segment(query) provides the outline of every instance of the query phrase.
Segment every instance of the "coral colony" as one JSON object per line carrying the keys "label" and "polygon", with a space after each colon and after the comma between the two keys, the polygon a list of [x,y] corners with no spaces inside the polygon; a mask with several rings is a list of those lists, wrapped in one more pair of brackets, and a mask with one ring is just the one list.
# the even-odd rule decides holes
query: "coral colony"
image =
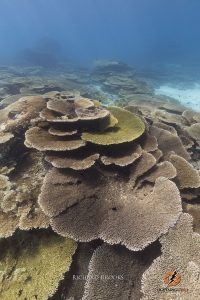
{"label": "coral colony", "polygon": [[[51,92],[41,95],[23,97],[0,110],[0,237],[0,299],[39,299],[82,299],[86,300],[105,299],[140,299],[144,300],[161,299],[169,299],[170,291],[161,292],[166,288],[163,277],[167,271],[178,271],[183,279],[173,293],[173,299],[188,299],[188,293],[183,293],[183,289],[190,289],[192,299],[198,299],[200,292],[199,272],[200,264],[199,248],[200,244],[200,237],[193,229],[200,233],[198,210],[200,211],[197,200],[200,194],[200,178],[196,158],[200,144],[200,114],[183,108],[176,103],[172,104],[160,101],[129,101],[125,107],[104,105],[98,101],[83,97],[73,92]],[[122,81],[112,77],[107,84],[112,88],[119,87]],[[127,86],[133,83],[128,81]]]}

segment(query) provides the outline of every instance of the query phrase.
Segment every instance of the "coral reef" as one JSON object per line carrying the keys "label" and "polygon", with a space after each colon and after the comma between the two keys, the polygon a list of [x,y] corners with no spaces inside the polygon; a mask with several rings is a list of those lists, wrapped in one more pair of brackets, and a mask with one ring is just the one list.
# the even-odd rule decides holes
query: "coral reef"
{"label": "coral reef", "polygon": [[44,106],[45,104],[45,100],[40,96],[28,96],[30,97],[25,97],[21,98],[17,101],[3,109],[0,112],[1,130],[2,130],[6,132],[12,132],[18,130],[24,129],[29,125],[31,120],[35,118]]}
{"label": "coral reef", "polygon": [[[95,172],[89,172],[83,176],[73,177],[71,178],[64,173],[59,172],[54,170],[46,176],[39,199],[40,206],[47,215],[51,216],[51,224],[53,229],[61,235],[71,237],[77,240],[84,241],[89,241],[99,237],[112,244],[121,243],[133,250],[140,250],[155,240],[171,226],[175,223],[181,211],[180,197],[175,185],[165,178],[160,178],[155,182],[155,186],[153,190],[151,185],[147,184],[142,189],[132,188],[122,180],[99,175],[95,169]],[[166,203],[166,196],[167,192],[171,200],[170,204]],[[75,188],[76,192],[72,194],[72,184]],[[71,195],[70,199],[66,199],[66,194]],[[157,206],[156,212],[153,205]],[[141,211],[143,204],[145,208]],[[146,191],[147,196],[143,195]],[[120,218],[120,224],[117,222]],[[59,196],[62,192],[63,196]]]}
{"label": "coral reef", "polygon": [[42,155],[35,151],[27,152],[23,144],[24,142],[24,133],[27,128],[31,124],[31,120],[38,116],[46,101],[41,97],[37,96],[32,96],[28,97],[23,97],[16,102],[8,106],[0,111],[1,127],[1,132],[2,136],[11,136],[11,140],[5,141],[1,144],[2,150],[0,162],[1,162],[0,174],[4,182],[0,186],[0,214],[1,222],[0,237],[7,237],[13,234],[17,228],[28,230],[34,228],[45,228],[49,226],[49,220],[42,212],[37,202],[38,197],[45,173],[45,169],[43,168]]}
{"label": "coral reef", "polygon": [[[45,51],[42,49],[28,49],[24,52],[23,57],[28,63],[32,59],[36,61],[35,65],[28,64],[28,66],[16,65],[0,68],[0,106],[2,108],[24,96],[33,95],[39,95],[54,91],[58,91],[58,92],[71,90],[76,91],[80,91],[81,95],[85,97],[99,99],[106,104],[110,102],[110,105],[122,103],[127,103],[136,95],[152,95],[153,91],[152,87],[147,82],[144,78],[140,78],[136,70],[121,62],[117,61],[99,61],[91,71],[86,69],[76,67],[69,64],[60,63],[56,65],[55,56],[51,52],[52,46],[47,49],[45,44]],[[44,63],[47,62],[48,66]]]}
{"label": "coral reef", "polygon": [[[39,204],[45,214],[51,218],[51,225],[54,230],[63,236],[70,237],[80,241],[89,241],[93,239],[100,238],[112,244],[121,243],[133,250],[141,250],[154,241],[176,222],[181,212],[181,199],[177,186],[168,179],[176,178],[176,170],[170,162],[165,161],[158,163],[152,153],[158,149],[159,144],[154,136],[150,135],[151,130],[145,129],[145,123],[137,116],[125,110],[115,107],[107,108],[92,106],[88,99],[73,97],[62,100],[57,96],[47,102],[47,106],[40,115],[39,125],[27,130],[25,136],[25,145],[41,151],[52,152],[45,159],[54,166],[45,177],[39,198]],[[77,134],[70,136],[58,136],[49,134],[49,125],[51,129],[62,124],[62,131],[69,132],[69,128],[77,130]],[[101,126],[111,114],[119,121],[114,127]],[[172,149],[179,154],[178,143],[172,144],[171,148],[166,150],[164,154],[170,153]],[[81,151],[73,151],[82,146],[86,147],[85,152],[88,156],[80,155]],[[103,164],[111,167],[109,176],[105,171]],[[85,111],[80,118],[78,114],[80,109]],[[170,197],[171,202],[166,202],[166,194]],[[42,122],[51,123],[41,128]],[[179,140],[180,148],[185,149]],[[113,171],[113,165],[119,168]],[[83,173],[74,171],[83,169]],[[50,106],[52,118],[49,117]],[[145,207],[141,214],[141,206]],[[73,143],[78,143],[77,148]],[[84,107],[90,104],[90,108]],[[97,132],[98,127],[102,130]],[[121,220],[119,225],[117,219]],[[158,223],[153,222],[158,219]]]}
{"label": "coral reef", "polygon": [[109,107],[109,109],[108,109],[118,121],[114,129],[114,131],[112,128],[106,131],[102,132],[84,132],[81,137],[84,141],[90,142],[94,144],[105,145],[111,145],[124,143],[133,141],[135,140],[142,135],[145,129],[145,126],[141,119],[139,118],[135,115],[123,109],[115,107]]}
{"label": "coral reef", "polygon": [[147,249],[142,252],[131,252],[121,246],[112,246],[105,244],[98,247],[94,252],[89,264],[89,269],[88,278],[85,285],[85,291],[82,299],[84,300],[95,299],[93,300],[102,299],[130,299],[139,300],[141,296],[140,287],[141,276],[156,256],[159,255],[159,247],[157,244],[147,248]]}
{"label": "coral reef", "polygon": [[[162,247],[162,255],[154,260],[149,269],[144,272],[142,280],[142,291],[144,295],[141,299],[146,300],[157,299],[161,296],[163,300],[168,299],[181,299],[185,300],[192,299],[198,299],[200,291],[200,284],[199,280],[200,264],[199,252],[200,238],[199,234],[193,232],[192,227],[192,217],[187,214],[182,214],[182,215],[174,228],[170,229],[168,233],[160,239]],[[181,274],[181,279],[177,289],[172,290],[173,294],[170,290],[163,291],[160,295],[160,290],[164,289],[166,285],[163,280],[163,277],[167,270]],[[170,287],[174,287],[172,283],[167,286]]]}
{"label": "coral reef", "polygon": [[38,197],[45,173],[42,163],[42,156],[38,153],[32,152],[28,154],[28,153],[18,160],[18,163],[11,172],[10,174],[6,175],[0,175],[0,208],[1,224],[3,225],[0,229],[0,237],[6,237],[12,235],[15,230],[19,227],[21,229],[28,230],[34,228],[45,228],[49,226],[49,218],[44,215],[39,206],[37,202]]}
{"label": "coral reef", "polygon": [[72,261],[72,256],[76,249],[76,243],[72,240],[68,240],[55,235],[43,232],[35,232],[25,233],[22,232],[9,239],[0,241],[0,298],[5,300],[16,299],[39,299],[44,300],[54,293],[58,286],[59,281],[63,278],[64,273],[69,269]]}
{"label": "coral reef", "polygon": [[[194,231],[199,232],[199,201],[200,190],[199,145],[199,114],[185,109],[176,103],[172,105],[168,102],[146,93],[142,103],[139,95],[131,100],[124,108],[116,106],[105,106],[101,103],[77,92],[64,92],[50,91],[44,95],[26,96],[0,109],[0,222],[1,226],[0,231],[0,298],[5,299],[29,299],[33,298],[58,300],[63,299],[107,299],[111,300],[146,299],[168,299],[169,293],[158,294],[158,290],[167,287],[162,276],[168,271],[177,271],[182,277],[180,288],[188,288],[188,282],[192,287],[190,299],[197,299],[199,293],[198,282],[199,266],[198,253],[199,234],[192,231],[192,218],[186,212],[193,216]],[[103,80],[104,74],[110,89],[129,90],[133,89],[133,73],[127,66],[116,62],[99,62],[94,74],[94,80]],[[187,296],[175,291],[171,297],[175,299],[187,299]],[[130,80],[117,78],[122,68]],[[76,276],[85,275],[84,280],[72,280]],[[111,276],[109,280],[99,278],[102,276]],[[92,280],[95,275],[99,280]],[[79,247],[76,251],[76,241]]]}
{"label": "coral reef", "polygon": [[54,300],[67,299],[82,299],[83,294],[85,285],[86,279],[88,275],[88,266],[95,249],[96,249],[97,245],[96,243],[92,242],[90,243],[79,243],[75,254],[74,254],[72,263],[69,272],[67,272],[65,278],[64,278],[54,296],[50,299]]}

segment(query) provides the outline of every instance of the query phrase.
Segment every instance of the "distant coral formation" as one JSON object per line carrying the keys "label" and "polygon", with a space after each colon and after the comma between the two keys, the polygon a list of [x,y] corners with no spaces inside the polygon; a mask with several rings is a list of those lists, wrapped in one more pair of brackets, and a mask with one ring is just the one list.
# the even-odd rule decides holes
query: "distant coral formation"
{"label": "distant coral formation", "polygon": [[[1,255],[0,260],[0,298],[14,300],[15,294],[21,299],[51,299],[58,300],[67,295],[65,299],[107,299],[116,300],[141,299],[150,300],[159,298],[158,289],[165,287],[162,277],[165,272],[177,270],[184,277],[181,287],[187,287],[189,282],[193,288],[192,297],[199,297],[198,278],[200,263],[198,259],[199,234],[192,231],[192,217],[185,212],[192,214],[194,218],[194,229],[200,233],[198,200],[200,195],[199,148],[199,114],[185,109],[177,104],[170,104],[149,96],[149,100],[133,99],[124,107],[106,106],[99,101],[84,97],[74,92],[52,92],[42,95],[24,97],[5,107],[0,110],[0,238]],[[101,61],[95,72],[96,76],[100,76],[103,67],[110,73],[110,64]],[[87,275],[83,282],[69,278],[81,270]],[[110,274],[112,280],[102,281],[99,277]],[[117,71],[127,66],[113,63]],[[161,299],[169,299],[170,294],[166,292]],[[92,276],[97,276],[98,280],[93,281]]]}

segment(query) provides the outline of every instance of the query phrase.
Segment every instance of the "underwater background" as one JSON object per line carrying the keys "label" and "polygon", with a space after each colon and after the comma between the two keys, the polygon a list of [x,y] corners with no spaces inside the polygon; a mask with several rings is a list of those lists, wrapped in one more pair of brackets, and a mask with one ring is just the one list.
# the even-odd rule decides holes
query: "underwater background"
{"label": "underwater background", "polygon": [[[200,49],[200,20],[199,16],[200,4],[199,0],[128,0],[124,1],[120,0],[86,0],[82,1],[78,0],[0,0],[0,36],[1,40],[0,55],[0,66],[41,66],[40,75],[48,69],[55,70],[57,66],[71,65],[81,68],[91,69],[94,65],[94,61],[101,59],[110,59],[124,62],[133,68],[143,78],[153,86],[155,94],[163,94],[177,99],[199,111],[200,79],[199,69]],[[64,77],[66,70],[62,72]],[[2,94],[2,98],[6,95]]]}
{"label": "underwater background", "polygon": [[0,300],[196,300],[200,299],[200,95],[200,0],[0,0]]}

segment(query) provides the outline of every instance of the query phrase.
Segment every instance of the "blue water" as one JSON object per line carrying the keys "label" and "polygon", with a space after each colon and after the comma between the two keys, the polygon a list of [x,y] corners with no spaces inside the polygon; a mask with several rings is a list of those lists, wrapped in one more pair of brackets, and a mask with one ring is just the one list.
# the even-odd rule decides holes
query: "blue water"
{"label": "blue water", "polygon": [[90,64],[94,59],[103,58],[116,58],[131,64],[174,63],[188,64],[198,62],[200,58],[200,0],[0,0],[0,38],[1,42],[0,53],[0,60],[5,62],[15,58],[17,54],[27,48],[32,48],[37,47],[40,40],[46,37],[56,39],[60,46],[60,50],[57,53],[60,59],[75,61],[82,64]]}
{"label": "blue water", "polygon": [[[41,65],[47,68],[59,63],[70,63],[86,67],[91,67],[96,59],[117,59],[137,68],[147,77],[151,77],[156,80],[156,87],[158,91],[176,98],[185,103],[200,102],[200,0],[195,0],[0,0],[0,65],[26,64]],[[190,95],[193,89],[195,89],[194,95]],[[187,88],[186,94],[181,89]],[[188,101],[188,92],[191,97]]]}

